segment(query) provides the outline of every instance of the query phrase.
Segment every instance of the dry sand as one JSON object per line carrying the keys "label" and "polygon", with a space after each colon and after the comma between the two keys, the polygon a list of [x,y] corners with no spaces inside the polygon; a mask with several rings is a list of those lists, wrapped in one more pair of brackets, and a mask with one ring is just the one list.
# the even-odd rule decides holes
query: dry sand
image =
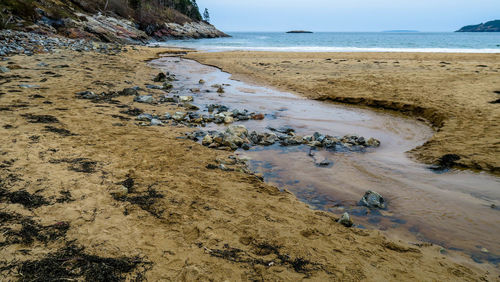
{"label": "dry sand", "polygon": [[[177,138],[190,129],[183,127],[139,127],[132,117],[119,112],[130,106],[160,113],[176,111],[172,106],[160,105],[156,106],[133,103],[130,96],[115,98],[119,103],[95,103],[74,98],[77,91],[91,90],[97,93],[150,83],[157,71],[144,62],[163,50],[147,48],[114,56],[91,53],[63,52],[59,54],[11,57],[11,72],[2,74],[0,81],[0,183],[1,187],[0,220],[0,276],[7,280],[20,279],[17,265],[28,260],[39,260],[71,243],[84,247],[86,253],[106,257],[139,257],[149,262],[141,276],[149,281],[168,280],[230,280],[300,280],[306,278],[317,281],[336,280],[413,281],[499,280],[497,270],[485,270],[487,266],[474,265],[464,261],[459,264],[442,254],[438,246],[410,245],[405,242],[390,241],[376,231],[344,228],[331,214],[311,210],[292,195],[264,183],[256,176],[235,171],[208,170],[207,164],[226,159],[231,153],[209,149],[191,141]],[[8,219],[16,214],[17,218],[28,217],[48,230],[69,228],[48,238],[34,236],[32,243],[22,238],[12,241],[23,227],[18,219]],[[22,189],[44,198],[48,202],[38,207],[26,208],[5,195]],[[499,110],[486,103],[496,97],[486,91],[467,103],[475,110],[482,104],[493,113]],[[489,67],[477,73],[463,76],[477,76],[477,84],[486,89],[493,78]],[[121,182],[127,179],[131,188],[127,196],[130,201],[118,201],[111,194],[121,192]],[[49,123],[35,123],[25,114],[54,116],[59,122]],[[80,256],[66,256],[57,262],[57,266],[68,267],[82,260]],[[397,84],[406,94],[420,78],[411,79],[403,74],[401,79],[408,82],[408,86]],[[383,78],[374,79],[361,87],[385,88],[375,83]],[[41,89],[22,89],[18,84],[37,84]],[[427,145],[431,153],[441,148],[434,141]],[[488,146],[470,136],[477,144],[477,153]],[[46,125],[70,131],[51,132],[46,130]],[[269,71],[263,66],[253,66],[252,70]],[[402,66],[415,61],[399,59]],[[50,65],[45,67],[37,66],[41,61]],[[429,85],[420,83],[424,93]],[[380,68],[370,60],[370,67]],[[127,276],[131,280],[138,270]],[[300,76],[303,82],[312,78]],[[367,69],[367,63],[358,63]],[[368,94],[368,88],[359,92]],[[38,120],[48,122],[49,118]]]}
{"label": "dry sand", "polygon": [[500,174],[500,72],[500,54],[449,54],[427,53],[290,53],[256,52],[226,52],[222,53],[192,53],[188,57],[203,63],[218,67],[232,74],[237,79],[257,82],[300,94],[309,98],[344,103],[367,106],[380,109],[392,110],[427,120],[438,132],[424,145],[411,151],[411,155],[426,163],[433,163],[446,154],[456,154],[462,158],[456,163],[458,167],[489,171],[495,174]]}

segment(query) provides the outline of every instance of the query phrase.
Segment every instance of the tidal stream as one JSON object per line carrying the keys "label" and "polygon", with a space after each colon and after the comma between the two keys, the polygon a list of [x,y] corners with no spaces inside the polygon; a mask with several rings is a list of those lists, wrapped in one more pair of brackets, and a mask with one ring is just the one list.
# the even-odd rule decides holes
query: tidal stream
{"label": "tidal stream", "polygon": [[[439,173],[434,172],[425,165],[412,160],[404,153],[424,143],[433,135],[433,130],[424,123],[399,115],[306,99],[294,94],[232,80],[231,75],[213,67],[203,65],[194,61],[175,57],[163,57],[152,62],[153,66],[175,75],[179,81],[174,83],[172,94],[193,96],[195,105],[205,112],[208,104],[221,104],[233,109],[246,110],[265,114],[265,119],[236,122],[245,125],[248,129],[263,132],[270,128],[292,127],[299,135],[311,135],[315,132],[337,136],[355,134],[366,138],[373,137],[381,141],[381,147],[364,152],[334,152],[318,149],[309,154],[309,146],[282,147],[277,144],[269,147],[257,146],[248,151],[238,150],[236,154],[250,158],[250,168],[263,174],[266,182],[290,191],[313,208],[340,214],[348,210],[358,227],[382,230],[386,233],[436,243],[446,248],[465,252],[477,261],[488,261],[498,265],[500,260],[500,178],[484,173],[456,170]],[[366,190],[373,190],[383,195],[388,202],[388,209],[379,211],[370,211],[357,205]],[[214,84],[224,85],[224,94],[217,93]],[[326,160],[331,164],[320,168],[317,163]],[[206,84],[198,84],[201,78]]]}

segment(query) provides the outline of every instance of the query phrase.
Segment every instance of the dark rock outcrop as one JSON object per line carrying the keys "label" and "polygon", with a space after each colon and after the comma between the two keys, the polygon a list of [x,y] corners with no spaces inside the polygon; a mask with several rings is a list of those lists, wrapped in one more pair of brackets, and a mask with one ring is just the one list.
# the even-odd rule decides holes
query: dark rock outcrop
{"label": "dark rock outcrop", "polygon": [[495,21],[491,21],[484,23],[483,23],[476,25],[471,25],[463,27],[459,30],[456,32],[500,32],[500,20],[493,20]]}

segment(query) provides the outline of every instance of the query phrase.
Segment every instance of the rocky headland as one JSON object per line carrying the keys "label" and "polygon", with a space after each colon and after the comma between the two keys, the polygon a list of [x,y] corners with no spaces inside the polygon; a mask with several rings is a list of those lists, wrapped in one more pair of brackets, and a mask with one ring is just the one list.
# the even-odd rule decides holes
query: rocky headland
{"label": "rocky headland", "polygon": [[34,2],[30,1],[10,1],[0,4],[0,29],[9,29],[17,31],[30,32],[50,36],[60,36],[72,39],[83,39],[108,43],[126,43],[130,44],[143,43],[153,40],[159,40],[193,38],[205,38],[224,37],[228,35],[218,30],[212,25],[202,20],[195,2],[188,0],[183,0],[184,5],[180,6],[170,5],[160,5],[153,1],[147,1],[142,4],[129,5],[131,2],[115,0],[111,1],[68,1],[63,3],[51,1]]}
{"label": "rocky headland", "polygon": [[465,26],[458,30],[457,32],[500,32],[500,20],[495,20],[491,21],[488,21],[488,22],[475,25],[471,25]]}

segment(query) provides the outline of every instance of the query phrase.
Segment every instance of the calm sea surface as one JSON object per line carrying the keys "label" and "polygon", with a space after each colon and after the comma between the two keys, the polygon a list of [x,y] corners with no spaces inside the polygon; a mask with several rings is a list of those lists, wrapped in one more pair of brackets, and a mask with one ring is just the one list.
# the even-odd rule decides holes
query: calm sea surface
{"label": "calm sea surface", "polygon": [[163,45],[194,48],[199,50],[212,51],[241,50],[271,51],[331,52],[449,52],[472,53],[500,53],[500,33],[455,33],[451,32],[443,33],[397,33],[383,32],[357,33],[343,32],[322,32],[310,34],[290,34],[274,32],[230,32],[231,38],[204,39],[198,40],[175,40],[159,43]]}

